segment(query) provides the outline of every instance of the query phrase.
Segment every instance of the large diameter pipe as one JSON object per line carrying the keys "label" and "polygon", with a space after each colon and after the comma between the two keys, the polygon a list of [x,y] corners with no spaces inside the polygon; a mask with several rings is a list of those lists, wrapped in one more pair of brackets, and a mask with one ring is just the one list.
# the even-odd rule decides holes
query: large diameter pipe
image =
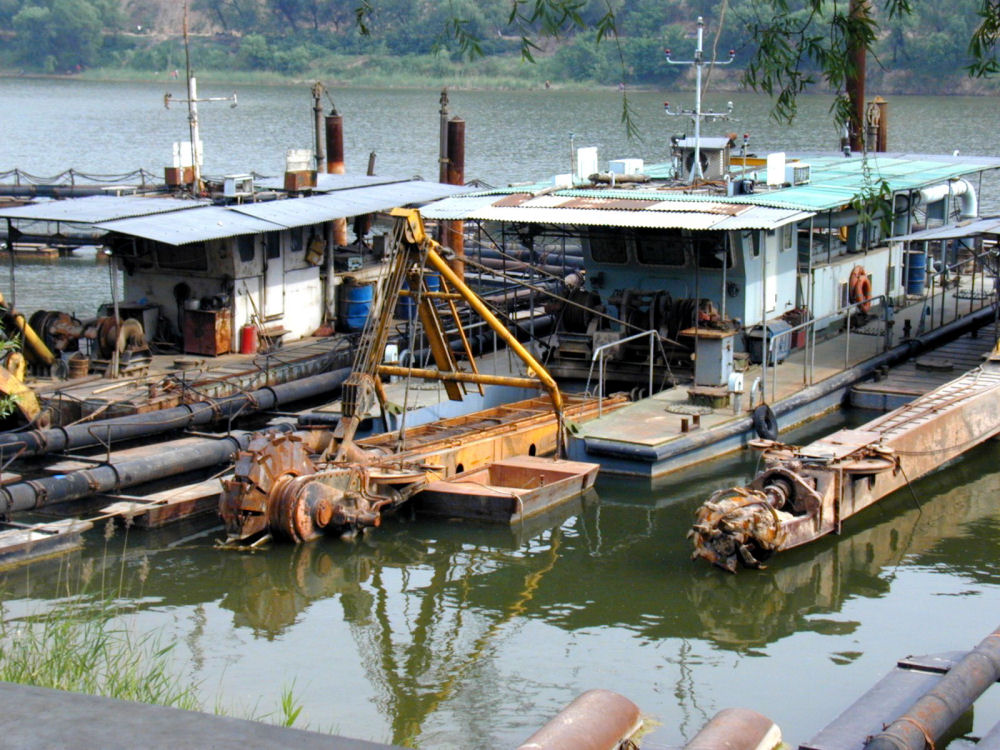
{"label": "large diameter pipe", "polygon": [[197,402],[159,411],[67,426],[21,432],[0,433],[0,456],[10,457],[18,452],[26,456],[38,455],[143,438],[211,423],[216,420],[272,409],[283,404],[313,397],[329,392],[340,386],[350,373],[352,368],[343,368],[278,385],[264,387],[246,394],[239,394],[211,402]]}
{"label": "large diameter pipe", "polygon": [[[215,438],[188,438],[157,446],[145,455],[118,459],[87,469],[8,484],[0,488],[0,509],[3,515],[35,509],[51,504],[76,500],[103,492],[115,491],[195,470],[208,468],[232,461],[238,451],[246,449],[255,433],[248,431],[235,431],[226,436]],[[294,425],[288,424],[272,428],[283,431],[294,429]]]}
{"label": "large diameter pipe", "polygon": [[[455,117],[447,123],[447,183],[453,185],[464,185],[465,149],[465,120]],[[460,221],[445,221],[447,235],[445,244],[451,248],[454,254],[450,264],[458,277],[464,279],[464,222]]]}
{"label": "large diameter pipe", "polygon": [[578,697],[544,726],[519,746],[518,750],[617,750],[640,729],[642,722],[639,708],[633,702],[619,694],[606,690],[590,690]]}
{"label": "large diameter pipe", "polygon": [[714,716],[682,750],[771,750],[781,746],[782,738],[780,728],[771,720],[765,716],[749,709],[741,708],[729,708],[721,711]]}
{"label": "large diameter pipe", "polygon": [[[343,117],[334,110],[325,119],[327,158],[327,172],[331,174],[345,174],[343,137]],[[343,247],[347,245],[347,226],[346,219],[341,218],[333,220],[333,242],[336,246]]]}
{"label": "large diameter pipe", "polygon": [[951,668],[945,676],[906,712],[868,742],[864,750],[922,750],[934,744],[961,716],[987,688],[1000,679],[1000,628],[998,628]]}

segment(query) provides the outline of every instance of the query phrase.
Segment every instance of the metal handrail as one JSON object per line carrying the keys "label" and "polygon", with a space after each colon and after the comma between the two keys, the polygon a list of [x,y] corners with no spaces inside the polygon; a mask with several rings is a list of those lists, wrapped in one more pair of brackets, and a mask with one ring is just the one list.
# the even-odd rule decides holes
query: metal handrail
{"label": "metal handrail", "polygon": [[[941,296],[939,325],[943,325],[944,320],[947,289],[945,282],[950,272],[970,263],[977,264],[984,258],[994,254],[992,250],[984,250],[977,252],[973,251],[972,256],[948,265],[943,265],[940,270],[929,271],[927,275],[930,279],[929,295],[926,290],[924,296],[930,303],[931,307],[929,312],[932,326],[935,311],[934,302],[937,295],[936,281],[939,277],[941,280],[937,287],[941,291]],[[969,309],[971,314],[974,305],[975,281],[975,267],[973,267]],[[981,290],[985,290],[986,270],[984,265],[980,274],[981,284]],[[956,289],[955,302],[955,317],[958,318],[959,302],[959,297]],[[961,277],[960,273],[956,275]]]}
{"label": "metal handrail", "polygon": [[588,393],[594,366],[594,362],[599,360],[599,372],[598,393],[599,403],[598,415],[601,416],[604,396],[604,354],[607,349],[647,336],[650,338],[649,349],[649,396],[653,394],[654,342],[654,337],[659,346],[661,355],[666,359],[666,354],[659,336],[659,330],[651,329],[601,345],[593,350],[591,363],[586,384],[585,391]]}
{"label": "metal handrail", "polygon": [[[872,305],[879,301],[885,302],[888,298],[884,293],[867,299],[851,303],[823,317],[809,320],[768,337],[766,321],[762,326],[766,347],[762,346],[763,359],[762,364],[762,390],[766,390],[768,360],[774,355],[775,343],[782,337],[804,329],[811,328],[812,341],[807,347],[814,356],[815,350],[815,331],[818,324],[849,315],[849,311],[863,305]],[[851,328],[849,321],[846,332],[845,351],[845,370],[849,363],[849,353]],[[810,360],[806,357],[803,364],[803,378],[804,384],[811,384],[811,376],[808,375]],[[777,367],[774,365],[772,375],[772,400],[776,394],[776,379]],[[889,305],[882,304],[883,322],[888,320]],[[888,339],[888,325],[886,335]]]}

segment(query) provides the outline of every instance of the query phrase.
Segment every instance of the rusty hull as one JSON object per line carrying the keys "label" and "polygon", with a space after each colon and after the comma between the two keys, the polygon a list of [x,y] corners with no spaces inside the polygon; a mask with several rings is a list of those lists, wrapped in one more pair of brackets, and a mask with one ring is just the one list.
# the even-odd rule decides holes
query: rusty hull
{"label": "rusty hull", "polygon": [[[380,524],[382,513],[395,509],[430,482],[449,478],[513,456],[550,454],[557,448],[559,423],[547,396],[531,399],[408,429],[401,442],[397,433],[387,433],[355,441],[342,460],[328,460],[339,448],[330,433],[305,431],[281,436],[261,435],[238,455],[233,478],[225,480],[219,508],[231,542],[245,542],[270,534],[296,542],[307,541],[329,531],[347,532]],[[598,400],[567,397],[564,418],[582,422],[599,414]],[[601,410],[615,409],[628,402],[624,395],[605,399]]]}
{"label": "rusty hull", "polygon": [[691,534],[696,549],[693,554],[734,573],[738,565],[757,567],[774,552],[803,545],[829,533],[839,533],[843,521],[1000,432],[1000,362],[995,355],[982,366],[857,429],[843,429],[801,448],[768,441],[756,441],[755,446],[763,449],[764,469],[747,487],[719,490],[700,507]]}

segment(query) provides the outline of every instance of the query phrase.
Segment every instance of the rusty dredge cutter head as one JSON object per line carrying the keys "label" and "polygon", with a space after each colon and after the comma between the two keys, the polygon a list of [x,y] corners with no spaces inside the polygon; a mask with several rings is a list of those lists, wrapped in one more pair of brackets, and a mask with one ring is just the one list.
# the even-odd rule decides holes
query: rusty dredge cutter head
{"label": "rusty dredge cutter head", "polygon": [[220,507],[229,543],[250,542],[268,535],[296,542],[309,541],[330,530],[351,531],[380,524],[382,509],[400,504],[423,485],[423,473],[387,470],[354,462],[342,463],[314,461],[313,456],[324,449],[323,442],[329,442],[329,433],[297,432],[285,435],[259,435],[238,456],[233,477],[224,481]]}
{"label": "rusty dredge cutter head", "polygon": [[793,490],[791,483],[782,476],[771,476],[769,481],[758,489],[753,486],[746,488],[735,487],[716,491],[696,512],[696,521],[688,535],[694,542],[693,559],[702,558],[734,574],[739,563],[746,567],[763,568],[763,562],[785,542],[786,535],[779,510],[785,506]]}

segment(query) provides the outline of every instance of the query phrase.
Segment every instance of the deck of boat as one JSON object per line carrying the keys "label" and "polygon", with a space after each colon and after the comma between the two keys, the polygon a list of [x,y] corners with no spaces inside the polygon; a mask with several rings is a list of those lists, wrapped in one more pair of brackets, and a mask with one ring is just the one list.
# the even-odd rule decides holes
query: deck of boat
{"label": "deck of boat", "polygon": [[[847,388],[873,373],[886,348],[883,323],[876,321],[851,334],[848,349],[844,333],[817,342],[814,350],[796,348],[779,366],[752,365],[744,374],[745,392],[739,396],[739,408],[693,407],[688,395],[689,387],[681,386],[661,392],[582,425],[570,442],[570,459],[601,462],[602,472],[655,477],[740,448],[754,435],[749,410],[761,401],[758,392],[751,403],[751,390],[756,380],[766,378],[766,401],[778,416],[782,430],[841,406]],[[940,383],[927,368],[923,393],[979,362],[981,353],[992,347],[991,327],[979,334],[983,348],[977,353],[960,345],[947,357],[954,362],[954,373],[942,372]],[[925,301],[919,299],[894,313],[895,345],[909,320],[910,330],[917,332]],[[970,301],[960,295],[957,307],[953,290],[948,293],[944,306],[944,325],[970,314]],[[939,322],[941,305],[939,297],[935,321]],[[928,362],[932,354],[925,354],[917,359]]]}
{"label": "deck of boat", "polygon": [[34,385],[40,400],[53,411],[56,424],[64,424],[88,417],[108,418],[160,410],[191,402],[220,398],[270,385],[275,385],[350,364],[352,357],[349,338],[345,336],[307,338],[286,344],[266,353],[246,354],[230,353],[213,357],[175,353],[154,355],[147,371],[140,376],[108,379],[100,375],[65,381],[43,380]]}
{"label": "deck of boat", "polygon": [[993,349],[994,338],[991,331],[975,331],[947,343],[928,354],[911,359],[893,368],[884,376],[870,382],[858,383],[850,389],[850,406],[866,409],[888,411],[895,409],[982,364],[984,357]]}

